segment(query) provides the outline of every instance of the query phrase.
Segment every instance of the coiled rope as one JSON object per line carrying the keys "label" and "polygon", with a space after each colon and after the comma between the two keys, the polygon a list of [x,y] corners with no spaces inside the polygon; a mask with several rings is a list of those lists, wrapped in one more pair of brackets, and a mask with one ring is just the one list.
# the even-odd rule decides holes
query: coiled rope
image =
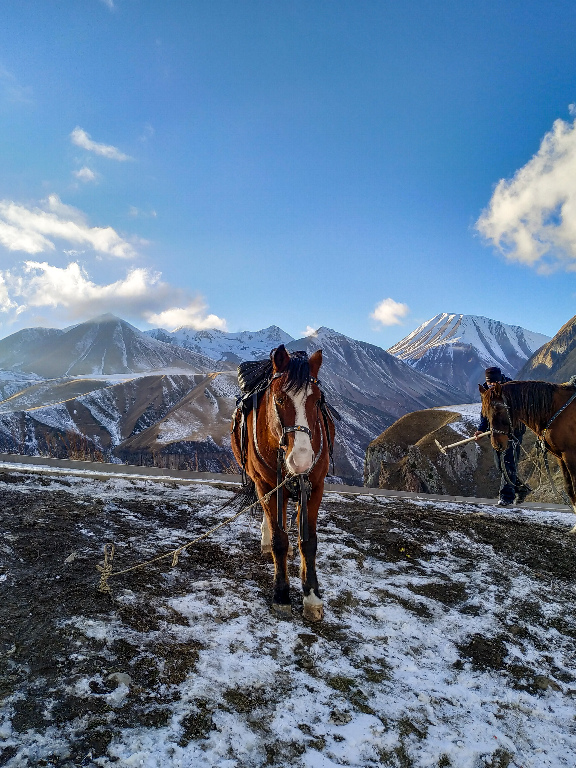
{"label": "coiled rope", "polygon": [[243,514],[259,504],[266,501],[281,487],[289,480],[291,476],[287,476],[284,480],[264,496],[256,501],[189,542],[175,549],[144,562],[139,563],[133,566],[117,571],[113,571],[113,560],[115,552],[115,545],[111,542],[104,544],[104,565],[97,564],[96,569],[102,574],[97,588],[99,592],[108,593],[112,592],[108,582],[110,578],[143,568],[156,562],[172,557],[171,568],[176,566],[181,553],[194,544],[206,538],[220,528],[232,522]]}

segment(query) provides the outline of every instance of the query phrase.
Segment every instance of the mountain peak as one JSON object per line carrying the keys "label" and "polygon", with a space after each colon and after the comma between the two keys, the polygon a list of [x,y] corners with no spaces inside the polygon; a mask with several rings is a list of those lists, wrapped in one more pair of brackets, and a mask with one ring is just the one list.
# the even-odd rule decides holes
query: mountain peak
{"label": "mountain peak", "polygon": [[507,376],[513,378],[534,352],[550,339],[545,335],[482,316],[458,314],[440,313],[421,325],[387,351],[421,371],[452,384],[468,392],[476,400],[478,396],[477,383],[484,380],[484,368],[497,365]]}

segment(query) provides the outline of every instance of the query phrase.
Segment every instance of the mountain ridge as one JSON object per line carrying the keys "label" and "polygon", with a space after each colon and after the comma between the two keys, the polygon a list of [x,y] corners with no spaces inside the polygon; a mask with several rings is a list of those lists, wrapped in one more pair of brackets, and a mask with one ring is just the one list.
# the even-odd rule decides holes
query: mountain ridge
{"label": "mountain ridge", "polygon": [[478,399],[477,384],[484,380],[484,369],[490,366],[498,366],[507,377],[514,378],[527,361],[541,346],[551,339],[543,334],[481,316],[440,313],[424,323],[390,348],[389,352],[418,370],[450,383],[466,392],[474,399]]}

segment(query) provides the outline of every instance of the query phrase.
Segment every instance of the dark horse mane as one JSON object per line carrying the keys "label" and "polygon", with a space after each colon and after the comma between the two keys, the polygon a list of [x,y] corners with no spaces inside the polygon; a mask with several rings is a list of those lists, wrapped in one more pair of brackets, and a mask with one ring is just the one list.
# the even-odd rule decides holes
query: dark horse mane
{"label": "dark horse mane", "polygon": [[[263,391],[270,383],[273,373],[272,359],[256,361],[248,361],[241,363],[238,367],[238,379],[241,390],[244,394]],[[291,354],[287,369],[282,372],[282,386],[284,390],[298,392],[306,386],[310,377],[310,369],[307,351],[296,351]]]}
{"label": "dark horse mane", "polygon": [[307,386],[310,378],[310,367],[307,352],[303,351],[296,351],[291,354],[287,370],[282,372],[281,380],[283,390],[287,392],[298,392]]}
{"label": "dark horse mane", "polygon": [[[561,389],[568,389],[573,391],[575,387],[570,384],[557,384],[541,381],[514,381],[502,384],[502,394],[508,407],[513,430],[519,425],[520,420],[525,420],[543,429],[554,414],[556,409],[553,404],[554,394]],[[489,396],[490,401],[497,399],[492,389]]]}

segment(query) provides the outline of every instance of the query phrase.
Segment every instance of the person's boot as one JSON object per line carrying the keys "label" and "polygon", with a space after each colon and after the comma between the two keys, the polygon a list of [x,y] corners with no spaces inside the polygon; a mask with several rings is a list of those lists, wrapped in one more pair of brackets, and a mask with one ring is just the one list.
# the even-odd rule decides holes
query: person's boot
{"label": "person's boot", "polygon": [[515,499],[515,503],[521,504],[526,498],[532,490],[526,483],[521,483],[515,487],[516,494]]}

